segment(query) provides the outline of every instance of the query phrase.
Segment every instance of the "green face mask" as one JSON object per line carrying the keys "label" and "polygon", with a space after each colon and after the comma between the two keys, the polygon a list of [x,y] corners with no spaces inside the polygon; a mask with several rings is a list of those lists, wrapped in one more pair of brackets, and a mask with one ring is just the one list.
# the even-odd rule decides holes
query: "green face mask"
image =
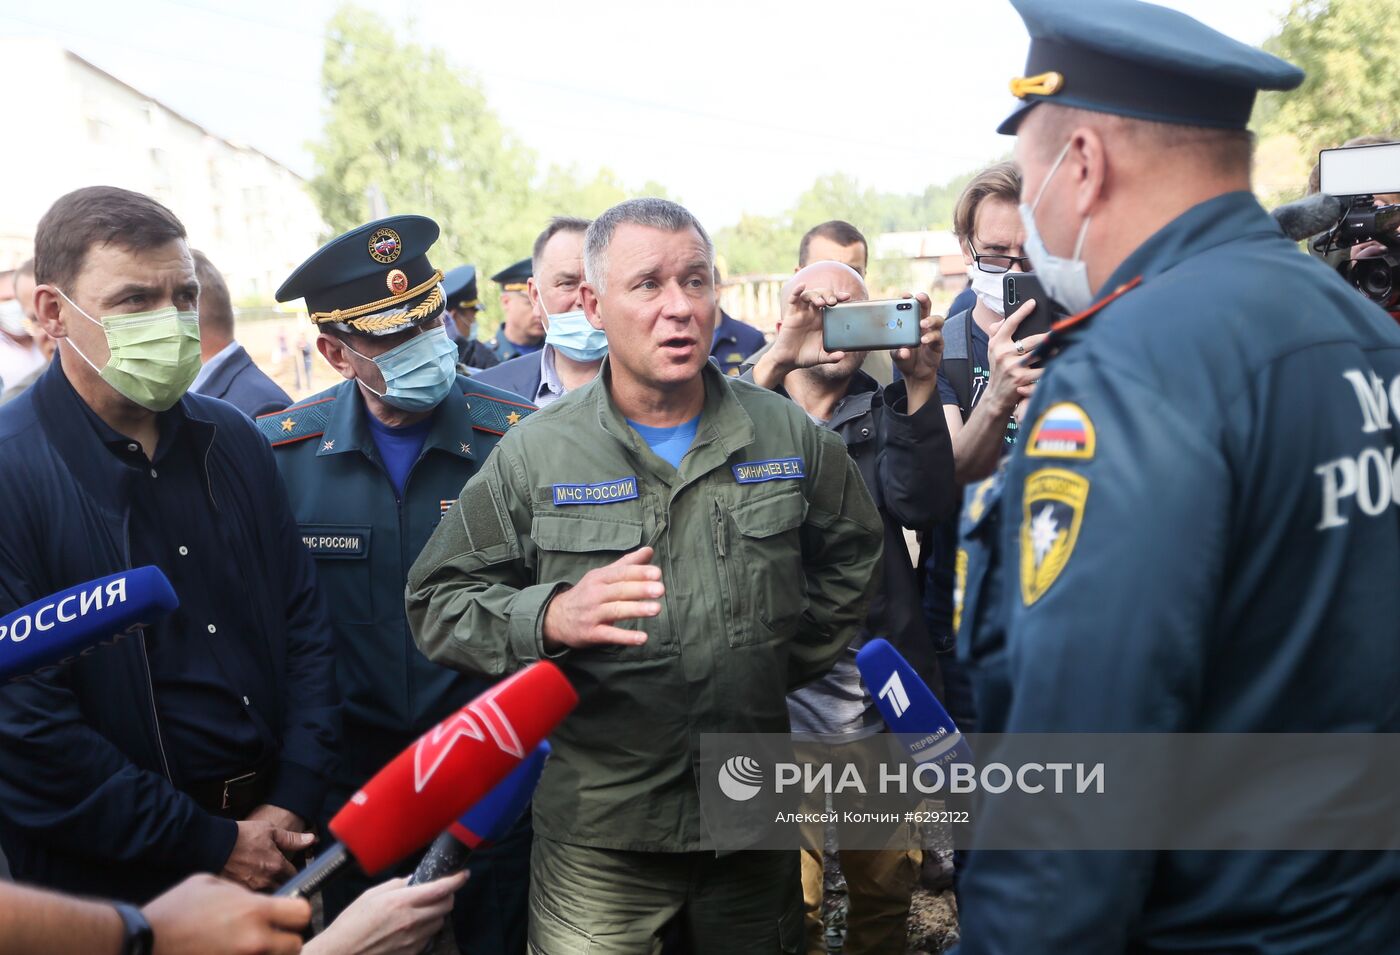
{"label": "green face mask", "polygon": [[173,306],[147,312],[106,316],[100,321],[89,315],[59,289],[59,294],[81,315],[104,329],[110,356],[104,368],[100,369],[69,340],[75,351],[115,390],[133,402],[151,411],[160,412],[169,409],[185,394],[201,368],[198,312],[178,310]]}

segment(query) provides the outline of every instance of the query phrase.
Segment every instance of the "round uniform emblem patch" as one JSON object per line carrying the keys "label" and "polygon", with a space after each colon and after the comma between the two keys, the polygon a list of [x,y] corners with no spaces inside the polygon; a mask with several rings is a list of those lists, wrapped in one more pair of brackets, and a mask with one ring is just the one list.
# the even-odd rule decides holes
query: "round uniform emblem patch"
{"label": "round uniform emblem patch", "polygon": [[394,269],[389,272],[386,277],[386,284],[390,292],[395,295],[401,295],[408,290],[408,280],[406,275],[402,270]]}
{"label": "round uniform emblem patch", "polygon": [[402,247],[400,235],[394,230],[389,228],[380,228],[373,233],[369,240],[369,252],[373,259],[382,264],[389,264],[397,260],[400,255]]}

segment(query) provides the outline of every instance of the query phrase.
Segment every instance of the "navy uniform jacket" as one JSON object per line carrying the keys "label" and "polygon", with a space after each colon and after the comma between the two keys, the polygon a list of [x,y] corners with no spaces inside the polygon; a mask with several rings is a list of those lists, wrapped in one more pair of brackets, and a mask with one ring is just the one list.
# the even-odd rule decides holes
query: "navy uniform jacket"
{"label": "navy uniform jacket", "polygon": [[242,346],[238,344],[229,356],[199,388],[199,393],[227,401],[248,416],[253,417],[284,408],[292,402],[290,396],[257,366]]}
{"label": "navy uniform jacket", "polygon": [[533,409],[515,396],[459,375],[454,389],[438,407],[423,450],[407,479],[403,500],[398,500],[365,420],[367,412],[355,381],[347,381],[256,422],[271,445],[286,484],[302,542],[315,560],[318,579],[329,606],[334,629],[338,679],[344,699],[345,753],[337,789],[353,789],[424,731],[484,689],[487,684],[428,661],[416,647],[405,618],[404,588],[411,563],[501,436]]}
{"label": "navy uniform jacket", "polygon": [[542,378],[541,366],[543,354],[542,349],[500,363],[473,376],[473,381],[482,382],[524,398],[528,402],[533,402],[538,394]]}
{"label": "navy uniform jacket", "polygon": [[717,326],[710,354],[717,361],[725,374],[732,377],[738,377],[746,359],[765,344],[765,337],[761,331],[753,326],[734,318],[721,310],[721,320]]}
{"label": "navy uniform jacket", "polygon": [[[1046,344],[1053,357],[1027,412],[1028,428],[1007,465],[994,568],[1004,640],[974,632],[965,643],[975,663],[979,715],[987,732],[1395,732],[1400,729],[1400,531],[1390,477],[1397,425],[1383,393],[1400,396],[1400,327],[1331,271],[1297,251],[1249,193],[1237,192],[1198,204],[1142,244],[1104,285],[1104,292],[1142,281]],[[1400,860],[1395,853],[1252,852],[1248,853],[974,852],[961,884],[963,953],[1172,951],[1285,953],[1390,950],[1400,936]],[[995,814],[982,813],[977,827],[997,825]]]}
{"label": "navy uniform jacket", "polygon": [[[492,347],[499,361],[503,363],[523,355],[527,355],[533,353],[527,348],[523,348],[509,340],[502,325],[493,339]],[[542,340],[539,345],[534,348],[533,352],[538,352],[543,344]]]}
{"label": "navy uniform jacket", "polygon": [[472,369],[485,369],[493,367],[499,364],[500,360],[490,345],[474,337],[457,339],[458,357],[458,364]]}
{"label": "navy uniform jacket", "polygon": [[[230,822],[206,814],[182,791],[178,765],[166,766],[143,635],[135,635],[69,664],[58,675],[0,687],[0,833],[16,879],[71,891],[143,902],[193,872],[220,872],[237,836]],[[271,453],[248,419],[225,402],[187,393],[179,404],[207,465],[204,479],[223,532],[216,546],[230,547],[245,569],[260,633],[225,633],[213,647],[232,684],[245,690],[245,704],[279,739],[272,798],[287,784],[313,785],[307,805],[320,803],[338,752],[339,721],[329,618]],[[127,467],[111,454],[86,421],[79,399],[56,360],[32,388],[0,410],[0,482],[6,490],[5,516],[0,525],[0,615],[66,587],[129,568]]]}

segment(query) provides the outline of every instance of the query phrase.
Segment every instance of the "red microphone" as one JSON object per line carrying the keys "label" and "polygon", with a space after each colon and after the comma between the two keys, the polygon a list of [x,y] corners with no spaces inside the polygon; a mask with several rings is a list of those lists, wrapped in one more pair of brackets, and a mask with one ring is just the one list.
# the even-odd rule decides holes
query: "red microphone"
{"label": "red microphone", "polygon": [[431,841],[515,769],[577,704],[578,696],[555,664],[542,660],[494,686],[423,735],[368,781],[331,820],[329,830],[338,840],[275,894],[286,897],[310,897],[352,857],[367,875],[375,875]]}

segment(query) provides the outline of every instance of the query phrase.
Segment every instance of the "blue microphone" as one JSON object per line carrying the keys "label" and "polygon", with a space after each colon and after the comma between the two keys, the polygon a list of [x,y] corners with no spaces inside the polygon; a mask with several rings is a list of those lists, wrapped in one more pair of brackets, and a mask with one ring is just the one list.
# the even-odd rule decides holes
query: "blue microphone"
{"label": "blue microphone", "polygon": [[438,837],[420,861],[408,884],[422,884],[460,871],[465,865],[471,851],[482,845],[488,845],[504,836],[523,814],[530,802],[546,761],[551,751],[547,740],[542,740],[531,754],[504,779]]}
{"label": "blue microphone", "polygon": [[971,750],[946,710],[909,664],[886,640],[877,638],[866,644],[857,654],[857,667],[888,728],[898,737],[916,764],[936,761],[944,765],[972,760]]}
{"label": "blue microphone", "polygon": [[156,566],[144,566],[81,583],[31,603],[0,618],[0,682],[21,680],[54,669],[165,617],[179,602],[166,576]]}

